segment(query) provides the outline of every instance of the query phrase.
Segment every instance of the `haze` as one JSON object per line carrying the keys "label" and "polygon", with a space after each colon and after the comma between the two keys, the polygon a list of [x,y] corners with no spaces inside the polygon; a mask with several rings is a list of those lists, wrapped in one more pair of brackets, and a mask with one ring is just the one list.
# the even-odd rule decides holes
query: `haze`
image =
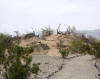
{"label": "haze", "polygon": [[62,27],[60,27],[64,30],[67,26],[67,25],[76,26],[77,29],[81,30],[85,30],[100,29],[100,0],[0,0],[0,32],[9,33],[13,33],[13,31],[17,30],[23,33],[24,32],[28,32],[32,30],[31,28],[34,28],[36,30],[40,29],[49,25],[51,25],[51,28],[56,29],[60,23],[61,25],[62,23]]}

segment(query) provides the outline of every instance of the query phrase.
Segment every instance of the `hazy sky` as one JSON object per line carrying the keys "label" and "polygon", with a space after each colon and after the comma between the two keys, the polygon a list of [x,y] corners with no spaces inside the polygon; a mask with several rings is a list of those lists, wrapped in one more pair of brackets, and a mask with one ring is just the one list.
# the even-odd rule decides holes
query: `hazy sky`
{"label": "hazy sky", "polygon": [[31,28],[38,29],[48,26],[50,24],[52,28],[56,29],[59,24],[62,24],[62,29],[64,29],[68,26],[66,25],[76,26],[77,29],[82,29],[80,30],[89,29],[100,29],[100,0],[0,0],[0,32],[8,32],[10,33],[14,31],[15,30],[19,30],[21,32],[27,32],[31,30]]}

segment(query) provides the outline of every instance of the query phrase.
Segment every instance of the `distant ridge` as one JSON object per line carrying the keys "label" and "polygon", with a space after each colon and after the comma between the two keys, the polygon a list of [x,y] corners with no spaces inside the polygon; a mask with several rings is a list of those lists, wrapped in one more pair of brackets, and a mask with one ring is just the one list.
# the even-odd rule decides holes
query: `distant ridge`
{"label": "distant ridge", "polygon": [[95,29],[97,30],[90,30],[78,31],[78,33],[84,33],[84,34],[92,36],[97,38],[100,39],[100,29]]}

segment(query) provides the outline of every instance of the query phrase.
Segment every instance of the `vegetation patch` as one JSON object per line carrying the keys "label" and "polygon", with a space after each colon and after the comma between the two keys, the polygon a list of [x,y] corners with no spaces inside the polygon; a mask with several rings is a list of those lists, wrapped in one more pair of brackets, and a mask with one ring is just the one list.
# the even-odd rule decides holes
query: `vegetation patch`
{"label": "vegetation patch", "polygon": [[62,58],[64,58],[65,60],[66,56],[70,55],[69,54],[69,50],[67,49],[59,49],[59,53],[61,54]]}
{"label": "vegetation patch", "polygon": [[[6,79],[28,79],[28,78],[32,72],[30,71],[33,70],[35,75],[36,74],[37,74],[39,70],[39,68],[38,68],[37,72],[35,74],[35,69],[33,68],[36,68],[37,69],[36,67],[31,67],[31,64],[30,66],[32,59],[33,58],[28,55],[33,51],[31,47],[22,47],[16,44],[14,44],[11,40],[10,42],[10,38],[6,35],[1,34],[0,37],[0,65],[4,66],[3,67],[2,71],[3,73],[3,78]],[[39,67],[38,65],[37,63],[36,65]]]}

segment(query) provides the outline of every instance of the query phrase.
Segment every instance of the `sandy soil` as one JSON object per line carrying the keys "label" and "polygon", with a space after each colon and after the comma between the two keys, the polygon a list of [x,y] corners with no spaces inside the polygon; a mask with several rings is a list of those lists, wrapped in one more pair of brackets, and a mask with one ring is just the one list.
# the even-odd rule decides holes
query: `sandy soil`
{"label": "sandy soil", "polygon": [[73,38],[72,37],[68,37],[64,35],[59,35],[61,34],[57,35],[53,35],[45,37],[45,40],[44,40],[40,38],[34,37],[27,39],[21,39],[21,41],[20,45],[23,46],[30,46],[35,43],[42,42],[40,43],[48,45],[50,49],[49,49],[47,53],[47,50],[43,50],[43,51],[40,49],[38,49],[42,52],[33,52],[33,54],[39,54],[37,53],[42,54],[43,54],[44,51],[44,55],[46,51],[46,54],[49,56],[60,56],[60,55],[57,48],[57,41],[58,43],[60,38],[61,39],[64,41],[64,45],[69,46],[71,41]]}

